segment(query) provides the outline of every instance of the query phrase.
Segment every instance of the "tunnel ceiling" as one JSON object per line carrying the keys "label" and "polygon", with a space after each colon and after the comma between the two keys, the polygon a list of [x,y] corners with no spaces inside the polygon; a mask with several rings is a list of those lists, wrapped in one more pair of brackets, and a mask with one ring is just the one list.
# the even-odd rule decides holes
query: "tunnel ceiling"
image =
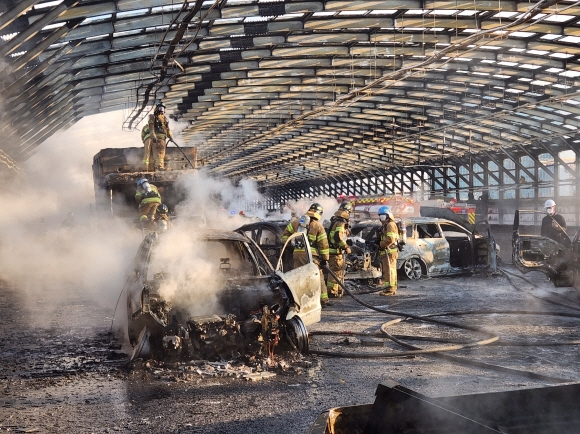
{"label": "tunnel ceiling", "polygon": [[180,136],[188,146],[196,146],[207,167],[217,174],[234,178],[251,177],[270,187],[346,174],[426,166],[443,160],[500,151],[530,154],[538,149],[549,150],[556,144],[575,149],[580,138],[580,2],[557,2],[388,0],[384,1],[226,1],[184,2],[176,0],[57,1],[5,0],[0,5],[0,67],[3,79],[0,94],[2,148],[15,162],[26,160],[47,137],[89,115],[115,110],[126,110],[125,130],[135,129],[157,99],[163,99],[172,118],[187,123]]}

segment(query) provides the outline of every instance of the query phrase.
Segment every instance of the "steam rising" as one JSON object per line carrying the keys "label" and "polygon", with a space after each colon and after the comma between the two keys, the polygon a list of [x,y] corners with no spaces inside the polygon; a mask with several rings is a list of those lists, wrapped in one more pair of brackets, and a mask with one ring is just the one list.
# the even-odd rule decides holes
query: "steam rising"
{"label": "steam rising", "polygon": [[94,217],[94,193],[91,167],[93,155],[101,148],[137,145],[140,140],[120,131],[121,119],[119,112],[84,119],[65,132],[58,133],[41,145],[37,153],[22,165],[26,173],[2,191],[3,202],[9,205],[10,212],[1,213],[0,221],[4,230],[0,232],[0,271],[2,278],[35,295],[40,291],[43,298],[57,301],[60,295],[71,290],[82,292],[94,297],[108,305],[114,305],[122,285],[127,266],[140,240],[139,234],[131,231],[123,221],[97,222]]}
{"label": "steam rising", "polygon": [[[0,271],[2,278],[33,294],[41,292],[43,297],[58,301],[61,294],[73,290],[113,307],[123,286],[128,268],[142,239],[142,233],[133,223],[119,219],[97,220],[94,205],[95,200],[91,166],[94,155],[104,148],[125,147],[142,147],[140,132],[128,133],[121,131],[122,112],[115,112],[85,118],[66,131],[57,133],[39,147],[37,153],[22,165],[26,173],[1,193],[8,211],[1,214],[0,219],[3,229],[0,233]],[[162,288],[162,295],[175,304],[183,303],[188,305],[192,314],[205,314],[216,308],[218,284],[215,276],[219,271],[219,258],[232,256],[228,252],[212,251],[198,239],[204,227],[232,230],[252,221],[238,214],[249,203],[259,203],[261,196],[254,181],[244,180],[238,184],[212,178],[203,169],[183,177],[178,181],[188,198],[177,207],[175,227],[161,238],[154,261],[170,278]],[[303,214],[315,200],[325,207],[324,218],[329,219],[337,206],[335,199],[320,198],[313,200],[305,200],[291,204],[299,216]],[[254,216],[266,217],[266,210],[245,212]],[[176,135],[184,124],[172,124]],[[195,291],[184,291],[193,280]],[[286,209],[283,218],[290,219],[290,209]]]}

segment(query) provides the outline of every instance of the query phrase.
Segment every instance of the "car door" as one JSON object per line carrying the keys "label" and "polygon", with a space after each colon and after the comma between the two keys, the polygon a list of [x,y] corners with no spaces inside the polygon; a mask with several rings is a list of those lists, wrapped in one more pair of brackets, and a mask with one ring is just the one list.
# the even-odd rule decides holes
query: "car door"
{"label": "car door", "polygon": [[497,256],[499,252],[499,248],[496,244],[494,237],[492,236],[490,224],[486,219],[475,224],[472,232],[473,238],[473,243],[474,267],[488,268],[494,272],[497,270]]}
{"label": "car door", "polygon": [[[298,315],[306,326],[320,321],[321,315],[321,309],[320,298],[321,294],[320,281],[320,271],[317,265],[313,262],[307,237],[305,233],[298,232],[291,235],[286,242],[284,246],[276,267],[276,273],[284,282],[287,286],[292,296],[294,303],[290,309],[286,318],[288,319]],[[287,270],[284,267],[283,257],[286,249],[291,249],[298,246],[304,246],[307,256],[308,261],[305,265]]]}
{"label": "car door", "polygon": [[435,275],[446,274],[449,270],[449,245],[447,241],[443,236],[440,228],[438,224],[434,222],[422,222],[417,224],[415,229],[417,238],[416,241],[417,250],[421,253],[421,258],[425,263],[428,275]]}
{"label": "car door", "polygon": [[472,270],[474,262],[473,235],[470,231],[465,228],[450,221],[440,221],[439,225],[442,234],[449,246],[449,273],[461,273],[467,270]]}
{"label": "car door", "polygon": [[573,252],[554,240],[544,236],[533,234],[529,234],[530,229],[525,227],[522,223],[530,222],[534,221],[528,216],[533,215],[534,211],[528,212],[517,210],[514,216],[514,221],[512,237],[512,263],[523,273],[536,270],[544,273],[554,279],[559,281],[563,285],[566,283],[570,284],[571,276],[562,275],[569,269],[568,265],[572,265],[573,261]]}

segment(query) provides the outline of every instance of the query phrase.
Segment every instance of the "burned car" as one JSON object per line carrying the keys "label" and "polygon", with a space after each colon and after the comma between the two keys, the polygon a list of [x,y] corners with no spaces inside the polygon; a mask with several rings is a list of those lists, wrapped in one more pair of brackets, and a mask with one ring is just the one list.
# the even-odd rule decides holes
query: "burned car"
{"label": "burned car", "polygon": [[[250,238],[257,244],[267,256],[271,263],[277,263],[285,243],[282,240],[283,233],[285,228],[288,224],[288,222],[280,220],[274,221],[265,221],[250,223],[242,226],[235,231],[245,235]],[[291,254],[291,249],[287,249],[286,255]]]}
{"label": "burned car", "polygon": [[532,271],[539,271],[547,275],[556,287],[574,286],[580,297],[580,281],[578,277],[580,273],[580,230],[576,233],[570,245],[566,246],[548,237],[540,235],[540,226],[535,224],[535,216],[542,213],[537,211],[517,210],[514,216],[514,222],[512,236],[512,262],[523,274]]}
{"label": "burned car", "polygon": [[[283,233],[285,228],[289,223],[285,221],[265,221],[247,224],[235,230],[236,232],[244,234],[253,239],[265,253],[272,263],[277,262],[280,257],[284,244],[282,240]],[[358,246],[352,246],[352,253],[346,256],[346,269],[345,280],[363,280],[379,278],[382,275],[379,267],[372,265],[372,260],[371,253],[366,248]],[[292,253],[291,249],[285,249],[282,259],[287,268],[292,265]]]}
{"label": "burned car", "polygon": [[[260,248],[248,237],[234,232],[214,230],[198,231],[194,234],[185,234],[174,230],[160,236],[153,232],[144,238],[131,267],[126,285],[129,340],[135,347],[132,358],[144,357],[151,353],[156,357],[176,356],[187,358],[193,357],[214,360],[234,357],[249,352],[271,357],[277,344],[284,339],[289,346],[305,353],[308,349],[308,335],[306,327],[319,321],[321,316],[319,272],[311,257],[306,265],[290,270],[284,270],[281,260],[274,269]],[[285,245],[308,242],[304,234],[294,234]]]}
{"label": "burned car", "polygon": [[[445,209],[422,207],[420,213],[427,215],[443,215],[451,219],[432,217],[415,217],[405,218],[406,228],[406,243],[398,257],[397,268],[402,276],[411,279],[418,279],[422,276],[436,276],[458,274],[474,271],[479,268],[496,268],[496,262],[497,248],[486,221],[476,225],[471,224]],[[376,253],[377,247],[367,242],[378,238],[378,234],[381,224],[379,220],[371,220],[358,223],[351,228],[351,238],[354,244],[362,249],[364,245],[372,251],[373,264],[378,267],[380,263],[380,259]]]}

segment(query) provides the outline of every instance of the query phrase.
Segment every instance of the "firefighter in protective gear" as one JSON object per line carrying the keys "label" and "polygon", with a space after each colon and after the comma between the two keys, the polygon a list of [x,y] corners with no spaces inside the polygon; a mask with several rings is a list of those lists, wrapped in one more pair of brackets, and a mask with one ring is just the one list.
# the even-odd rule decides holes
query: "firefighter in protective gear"
{"label": "firefighter in protective gear", "polygon": [[[310,219],[307,229],[307,235],[314,263],[319,266],[320,272],[321,304],[326,306],[329,302],[328,295],[323,272],[322,267],[327,266],[329,258],[329,248],[327,235],[325,230],[320,221],[323,210],[322,205],[313,202],[306,214]],[[306,264],[308,259],[306,252],[303,247],[295,247],[293,255],[294,267],[296,268]],[[284,231],[282,238],[284,243],[291,235],[298,231],[299,227],[299,220],[293,220],[287,226]]]}
{"label": "firefighter in protective gear", "polygon": [[381,258],[384,289],[378,294],[385,296],[395,295],[397,290],[397,265],[398,251],[399,231],[392,212],[388,206],[382,206],[378,212],[382,225],[380,232],[379,249],[379,253]]}
{"label": "firefighter in protective gear", "polygon": [[137,189],[135,197],[135,201],[139,204],[139,210],[140,220],[143,227],[148,227],[154,222],[157,209],[161,203],[161,197],[157,187],[149,183],[146,178],[140,178],[137,183]]}
{"label": "firefighter in protective gear", "polygon": [[161,102],[157,102],[154,114],[149,116],[148,124],[143,128],[141,137],[144,144],[144,151],[143,164],[148,168],[150,163],[150,159],[154,158],[154,170],[165,170],[164,165],[164,160],[166,149],[166,138],[173,139],[165,113],[165,107]]}
{"label": "firefighter in protective gear", "polygon": [[[329,239],[329,260],[328,267],[339,279],[340,283],[344,283],[344,278],[345,272],[344,268],[345,264],[345,254],[350,254],[350,249],[347,244],[348,226],[351,212],[353,208],[351,202],[343,202],[330,220]],[[343,290],[335,278],[329,273],[327,284],[327,290],[330,297],[335,297],[339,298],[343,296]]]}
{"label": "firefighter in protective gear", "polygon": [[168,215],[169,211],[167,205],[161,203],[156,210],[156,217],[155,215],[157,230],[162,233],[166,232],[173,227],[173,225],[170,220]]}

